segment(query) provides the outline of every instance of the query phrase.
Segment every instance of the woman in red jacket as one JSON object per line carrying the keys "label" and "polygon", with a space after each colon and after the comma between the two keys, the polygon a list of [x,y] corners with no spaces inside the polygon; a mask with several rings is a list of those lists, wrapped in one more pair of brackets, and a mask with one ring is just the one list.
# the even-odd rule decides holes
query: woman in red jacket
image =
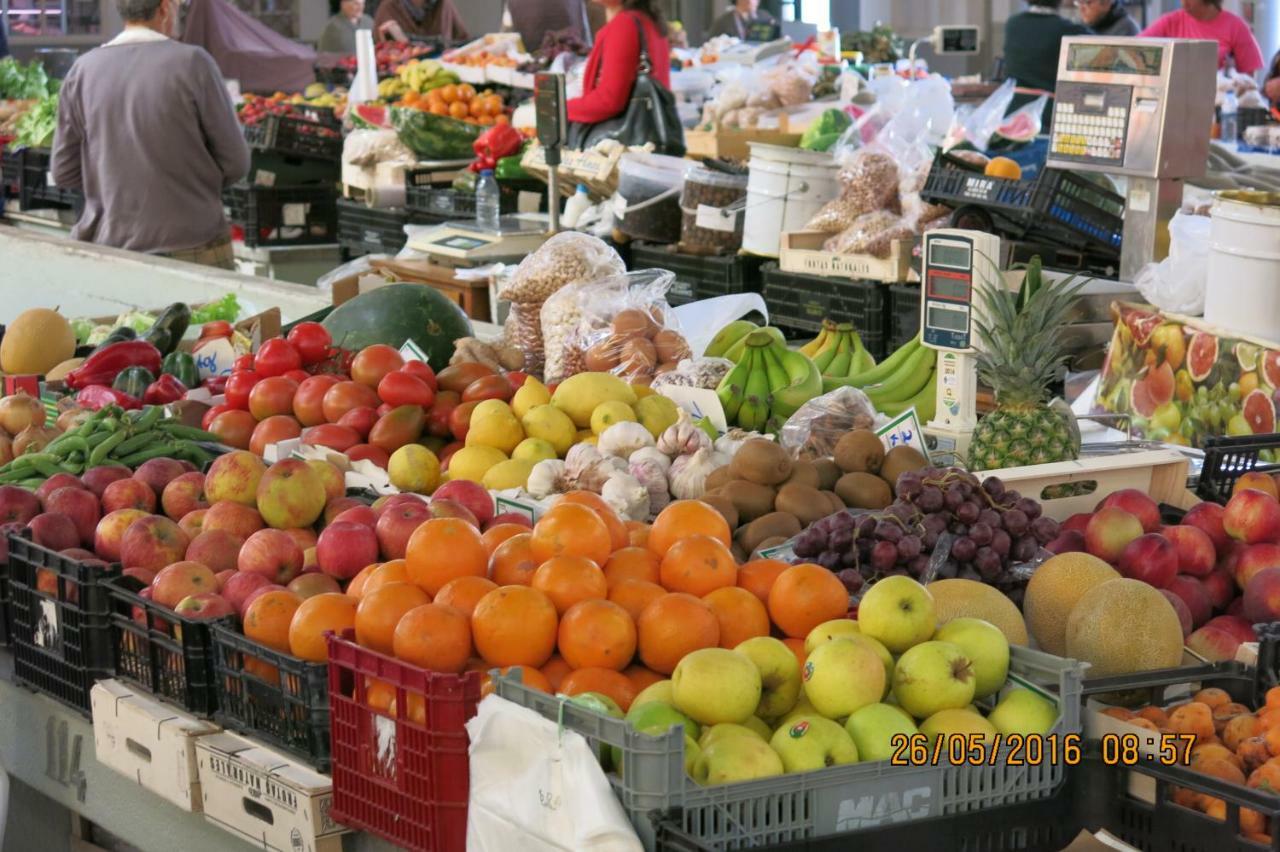
{"label": "woman in red jacket", "polygon": [[582,96],[567,103],[567,117],[570,122],[592,125],[620,116],[626,111],[637,76],[640,53],[640,31],[643,30],[652,67],[650,76],[666,88],[670,89],[670,51],[665,22],[655,0],[590,0],[604,8],[607,22],[597,35],[585,68]]}

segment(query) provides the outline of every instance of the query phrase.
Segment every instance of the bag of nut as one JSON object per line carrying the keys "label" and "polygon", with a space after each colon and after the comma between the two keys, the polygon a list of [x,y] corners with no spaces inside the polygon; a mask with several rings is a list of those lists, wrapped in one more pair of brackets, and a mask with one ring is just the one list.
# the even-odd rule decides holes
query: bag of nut
{"label": "bag of nut", "polygon": [[849,228],[862,215],[882,210],[897,212],[901,209],[898,196],[900,178],[898,166],[890,156],[884,153],[862,149],[851,155],[848,162],[837,174],[842,187],[841,195],[829,202],[812,217],[804,229],[837,234]]}

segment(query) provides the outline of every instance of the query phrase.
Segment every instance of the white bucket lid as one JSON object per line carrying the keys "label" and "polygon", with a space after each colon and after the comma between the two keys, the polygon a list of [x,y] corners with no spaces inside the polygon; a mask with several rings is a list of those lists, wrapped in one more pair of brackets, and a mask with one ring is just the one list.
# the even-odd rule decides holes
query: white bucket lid
{"label": "white bucket lid", "polygon": [[752,160],[772,161],[790,164],[818,166],[835,166],[834,156],[826,152],[816,152],[794,147],[779,146],[773,144],[754,142],[748,142]]}

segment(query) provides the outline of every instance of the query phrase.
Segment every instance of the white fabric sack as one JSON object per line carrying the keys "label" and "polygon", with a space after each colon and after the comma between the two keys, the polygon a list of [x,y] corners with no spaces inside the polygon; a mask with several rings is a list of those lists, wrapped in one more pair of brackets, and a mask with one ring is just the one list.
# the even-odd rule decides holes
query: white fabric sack
{"label": "white fabric sack", "polygon": [[1151,304],[1165,311],[1195,316],[1203,315],[1205,305],[1210,245],[1211,217],[1193,215],[1178,211],[1169,223],[1170,245],[1168,257],[1158,263],[1146,264],[1139,273],[1134,284],[1145,299]]}
{"label": "white fabric sack", "polygon": [[642,852],[642,846],[587,741],[577,732],[562,729],[537,713],[492,694],[481,701],[476,716],[465,724],[470,738],[470,792],[467,837],[467,852],[577,852]]}

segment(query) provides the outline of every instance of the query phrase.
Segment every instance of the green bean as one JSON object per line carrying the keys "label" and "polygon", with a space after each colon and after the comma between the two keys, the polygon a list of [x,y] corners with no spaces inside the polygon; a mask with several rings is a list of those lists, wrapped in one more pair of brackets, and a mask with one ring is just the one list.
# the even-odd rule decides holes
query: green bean
{"label": "green bean", "polygon": [[89,455],[89,467],[101,466],[110,454],[114,450],[126,440],[128,434],[122,430],[110,435],[95,447]]}
{"label": "green bean", "polygon": [[152,405],[144,409],[142,414],[135,420],[135,432],[139,432],[152,429],[160,420],[163,414],[163,407]]}
{"label": "green bean", "polygon": [[75,473],[70,467],[48,460],[44,453],[32,461],[33,465],[38,472],[46,477],[50,477],[60,473]]}
{"label": "green bean", "polygon": [[87,454],[90,449],[88,442],[85,438],[76,435],[58,443],[56,448],[51,444],[45,448],[46,453],[50,453],[58,456],[64,458],[77,451],[83,454]]}
{"label": "green bean", "polygon": [[43,477],[39,477],[37,478],[32,478],[16,481],[17,485],[28,490],[37,490],[47,479]]}
{"label": "green bean", "polygon": [[221,440],[214,434],[199,428],[176,422],[165,422],[160,424],[159,428],[173,437],[195,441],[217,442]]}
{"label": "green bean", "polygon": [[166,442],[151,447],[120,459],[119,462],[124,465],[132,468],[154,458],[160,458],[171,454],[175,448],[173,444]]}
{"label": "green bean", "polygon": [[102,431],[97,431],[86,438],[87,443],[91,451],[117,433],[109,430]]}
{"label": "green bean", "polygon": [[145,448],[153,442],[162,441],[164,436],[158,433],[150,432],[135,434],[130,437],[128,433],[121,431],[120,435],[124,436],[122,441],[110,453],[113,457],[118,458],[132,454]]}

